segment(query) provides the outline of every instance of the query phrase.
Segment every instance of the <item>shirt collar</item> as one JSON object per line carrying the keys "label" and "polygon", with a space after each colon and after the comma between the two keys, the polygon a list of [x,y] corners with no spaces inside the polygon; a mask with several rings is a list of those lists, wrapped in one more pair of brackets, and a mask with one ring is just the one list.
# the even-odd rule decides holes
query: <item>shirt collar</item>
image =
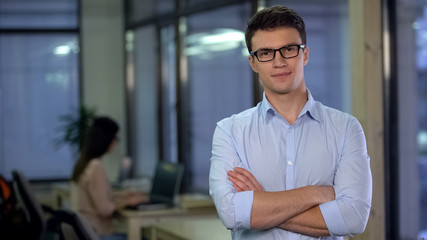
{"label": "shirt collar", "polygon": [[316,106],[316,102],[308,88],[307,90],[308,100],[303,108],[300,113],[298,117],[299,118],[305,114],[309,115],[310,117],[319,122],[320,121],[318,108]]}
{"label": "shirt collar", "polygon": [[264,120],[267,120],[267,116],[271,115],[272,116],[273,116],[278,113],[274,110],[274,109],[269,102],[266,97],[265,92],[263,92],[263,98],[261,106],[261,113],[263,117]]}
{"label": "shirt collar", "polygon": [[[316,103],[308,88],[307,90],[308,98],[308,100],[303,108],[300,113],[298,117],[299,118],[305,114],[307,113],[310,117],[317,121],[320,121],[319,114],[318,110],[315,103]],[[261,106],[261,112],[262,114],[264,119],[267,120],[267,116],[273,116],[277,114],[277,111],[273,108],[269,102],[266,97],[265,92],[263,92],[263,98]]]}

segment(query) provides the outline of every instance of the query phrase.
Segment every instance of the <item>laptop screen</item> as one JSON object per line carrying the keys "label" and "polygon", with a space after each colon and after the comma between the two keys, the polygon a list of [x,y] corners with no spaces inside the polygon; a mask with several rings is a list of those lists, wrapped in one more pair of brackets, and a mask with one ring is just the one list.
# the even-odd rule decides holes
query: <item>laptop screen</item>
{"label": "laptop screen", "polygon": [[159,162],[156,167],[156,170],[154,176],[150,193],[150,203],[165,203],[173,205],[175,197],[178,194],[183,174],[183,167],[181,164],[173,163]]}

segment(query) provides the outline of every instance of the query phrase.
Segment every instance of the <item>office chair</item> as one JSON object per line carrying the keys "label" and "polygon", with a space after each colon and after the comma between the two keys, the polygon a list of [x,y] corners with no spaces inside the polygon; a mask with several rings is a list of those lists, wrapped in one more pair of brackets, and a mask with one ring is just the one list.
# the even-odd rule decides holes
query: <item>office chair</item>
{"label": "office chair", "polygon": [[60,225],[61,235],[64,240],[97,240],[100,239],[88,222],[83,217],[76,213],[70,210],[65,209],[55,211],[54,217]]}
{"label": "office chair", "polygon": [[45,230],[46,224],[43,214],[43,210],[40,204],[36,202],[35,196],[28,181],[24,175],[20,171],[14,170],[12,172],[13,182],[13,186],[17,201],[24,213],[27,225],[25,230],[28,237],[28,239],[42,239]]}
{"label": "office chair", "polygon": [[[49,207],[42,205],[36,201],[35,196],[29,183],[25,176],[20,171],[12,170],[13,186],[16,197],[19,204],[24,213],[26,221],[26,226],[21,230],[25,231],[25,235],[24,239],[34,240],[51,239],[70,240],[74,239],[83,240],[95,240],[99,239],[95,232],[85,220],[70,210],[54,210]],[[45,216],[50,215],[50,218]]]}
{"label": "office chair", "polygon": [[22,239],[26,239],[27,237],[24,233],[23,229],[26,227],[25,222],[25,217],[22,211],[16,208],[16,198],[13,190],[12,183],[7,182],[0,174],[0,231],[2,238],[9,239],[15,239],[17,240]]}

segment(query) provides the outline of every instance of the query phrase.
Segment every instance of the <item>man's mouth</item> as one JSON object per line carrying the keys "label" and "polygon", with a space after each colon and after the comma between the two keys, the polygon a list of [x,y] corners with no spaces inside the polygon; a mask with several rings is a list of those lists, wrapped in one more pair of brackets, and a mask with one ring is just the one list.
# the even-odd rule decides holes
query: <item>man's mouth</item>
{"label": "man's mouth", "polygon": [[285,77],[290,75],[292,73],[290,72],[280,72],[282,73],[277,73],[270,75],[273,77]]}

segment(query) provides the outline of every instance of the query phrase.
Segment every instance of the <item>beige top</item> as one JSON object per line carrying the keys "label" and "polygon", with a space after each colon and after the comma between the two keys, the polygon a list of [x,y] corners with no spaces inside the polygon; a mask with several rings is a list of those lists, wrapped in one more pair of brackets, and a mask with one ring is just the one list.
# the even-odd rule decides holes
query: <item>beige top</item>
{"label": "beige top", "polygon": [[92,159],[89,163],[79,179],[78,183],[72,182],[71,187],[71,206],[73,210],[83,215],[86,219],[94,228],[99,235],[105,235],[112,234],[114,230],[113,223],[113,217],[112,217],[115,207],[112,197],[112,191],[103,165],[100,159]]}

